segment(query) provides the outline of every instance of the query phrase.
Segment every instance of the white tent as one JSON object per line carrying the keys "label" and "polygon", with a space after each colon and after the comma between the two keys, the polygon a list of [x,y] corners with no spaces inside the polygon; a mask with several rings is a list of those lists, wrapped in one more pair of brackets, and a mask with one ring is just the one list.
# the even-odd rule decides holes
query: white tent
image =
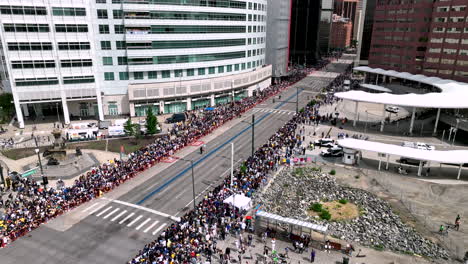
{"label": "white tent", "polygon": [[230,204],[240,209],[249,210],[251,207],[251,199],[242,194],[234,194],[236,195],[232,195],[224,200],[223,202],[227,204]]}

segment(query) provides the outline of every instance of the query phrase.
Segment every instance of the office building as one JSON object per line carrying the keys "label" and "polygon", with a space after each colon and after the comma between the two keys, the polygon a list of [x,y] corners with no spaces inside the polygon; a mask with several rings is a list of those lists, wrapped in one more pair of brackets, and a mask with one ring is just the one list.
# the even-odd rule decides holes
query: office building
{"label": "office building", "polygon": [[377,1],[369,62],[370,67],[377,67],[415,74],[422,74],[467,82],[468,78],[468,29],[466,22],[468,18],[467,2],[462,0],[430,1],[422,1],[403,0],[399,1]]}
{"label": "office building", "polygon": [[271,81],[271,66],[265,66],[267,0],[221,0],[215,1],[193,0],[176,1],[158,0],[56,0],[0,0],[1,39],[8,79],[3,79],[4,89],[13,93],[19,126],[23,127],[25,118],[32,120],[56,116],[66,123],[70,123],[70,118],[82,118],[95,117],[101,120],[108,116],[143,116],[150,106],[158,113],[171,113],[224,103],[251,95],[269,85]]}
{"label": "office building", "polygon": [[369,56],[372,37],[374,22],[374,17],[376,2],[378,0],[362,0],[361,2],[362,8],[361,17],[358,29],[357,41],[358,43],[356,61],[356,65],[368,65]]}
{"label": "office building", "polygon": [[344,18],[335,14],[333,15],[332,26],[331,39],[330,44],[330,48],[335,49],[344,49],[348,47],[350,47],[351,43],[352,31],[353,26],[351,21],[349,21],[349,18]]}
{"label": "office building", "polygon": [[291,16],[291,7],[292,2],[289,0],[280,0],[276,1],[269,1],[267,9],[267,19],[266,64],[272,64],[272,76],[278,78],[286,76],[288,73],[289,51],[290,28]]}

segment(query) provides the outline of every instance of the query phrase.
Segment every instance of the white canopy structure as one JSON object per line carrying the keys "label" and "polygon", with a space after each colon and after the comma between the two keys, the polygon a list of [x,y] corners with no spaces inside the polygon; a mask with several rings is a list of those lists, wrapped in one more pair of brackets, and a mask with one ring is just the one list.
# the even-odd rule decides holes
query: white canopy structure
{"label": "white canopy structure", "polygon": [[[388,154],[387,155],[393,155],[406,157],[422,161],[432,161],[440,163],[459,164],[459,170],[457,178],[458,180],[460,178],[461,168],[463,164],[468,163],[468,150],[449,150],[445,151],[435,150],[426,150],[418,149],[395,145],[356,139],[347,138],[338,140],[336,143],[344,148],[369,151]],[[417,175],[421,175],[421,161],[420,163],[420,168]],[[388,158],[387,163],[388,165]]]}
{"label": "white canopy structure", "polygon": [[314,231],[316,231],[324,233],[328,230],[328,225],[322,226],[324,225],[318,225],[303,221],[284,217],[274,214],[263,211],[257,211],[256,216],[259,217],[267,219],[269,221],[274,221],[292,225],[300,227],[304,227]]}
{"label": "white canopy structure", "polygon": [[381,86],[370,84],[361,84],[360,86],[364,88],[373,90],[382,92],[386,92],[390,93],[393,92],[389,89]]}
{"label": "white canopy structure", "polygon": [[230,204],[240,209],[247,210],[249,210],[251,207],[251,199],[247,197],[242,194],[234,194],[236,195],[232,195],[225,199],[223,202],[227,204]]}
{"label": "white canopy structure", "polygon": [[[468,109],[468,84],[451,80],[443,79],[436,77],[428,77],[424,75],[415,75],[405,72],[398,72],[391,70],[385,70],[378,68],[372,68],[365,66],[360,66],[353,69],[357,71],[392,77],[413,81],[430,85],[440,90],[440,93],[412,94],[414,93],[404,94],[376,93],[372,93],[361,91],[356,91],[340,92],[335,94],[336,97],[356,102],[356,112],[355,116],[357,117],[357,108],[358,102],[378,103],[379,104],[412,107],[413,109],[409,133],[412,133],[416,108],[434,108],[438,110],[434,132],[436,131],[438,122],[440,115],[440,109]],[[356,126],[356,119],[352,125]],[[383,131],[383,122],[380,130]]]}

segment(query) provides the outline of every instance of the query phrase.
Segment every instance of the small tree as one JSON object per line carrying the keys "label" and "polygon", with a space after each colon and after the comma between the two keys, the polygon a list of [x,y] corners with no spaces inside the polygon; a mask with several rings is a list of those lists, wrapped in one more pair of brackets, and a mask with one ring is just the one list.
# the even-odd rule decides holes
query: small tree
{"label": "small tree", "polygon": [[158,124],[157,118],[153,113],[152,109],[150,106],[147,112],[146,123],[147,133],[151,135],[155,134],[158,132],[157,129],[157,122]]}
{"label": "small tree", "polygon": [[124,125],[124,131],[126,135],[130,136],[134,136],[135,134],[135,126],[132,122],[130,117]]}

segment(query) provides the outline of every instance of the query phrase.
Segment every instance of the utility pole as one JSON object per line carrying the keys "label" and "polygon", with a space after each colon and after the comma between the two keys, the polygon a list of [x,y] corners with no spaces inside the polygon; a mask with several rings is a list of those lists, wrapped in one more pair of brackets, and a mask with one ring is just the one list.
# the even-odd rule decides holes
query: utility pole
{"label": "utility pole", "polygon": [[252,118],[251,124],[252,130],[252,148],[251,146],[252,158],[254,155],[254,149],[255,151],[254,142],[254,137],[255,133],[254,130],[255,120],[255,116],[253,113]]}
{"label": "utility pole", "polygon": [[296,114],[300,113],[299,112],[299,104],[298,106],[299,101],[298,97],[299,91],[299,87],[296,87]]}
{"label": "utility pole", "polygon": [[234,175],[234,143],[231,143],[231,189],[233,188],[234,184],[233,185]]}

